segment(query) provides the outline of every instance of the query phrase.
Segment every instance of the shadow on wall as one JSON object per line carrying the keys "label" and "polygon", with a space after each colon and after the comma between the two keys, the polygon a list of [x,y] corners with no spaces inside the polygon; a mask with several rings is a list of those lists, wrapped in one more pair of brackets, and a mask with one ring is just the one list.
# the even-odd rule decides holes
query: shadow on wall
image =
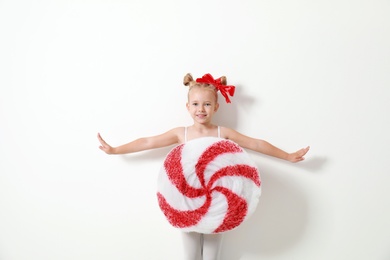
{"label": "shadow on wall", "polygon": [[121,155],[121,158],[131,164],[131,163],[135,161],[140,162],[145,162],[156,161],[161,162],[161,166],[165,158],[170,151],[172,149],[177,145],[173,145],[171,146],[166,147],[150,150],[142,151],[128,155]]}
{"label": "shadow on wall", "polygon": [[250,108],[255,101],[252,97],[245,95],[241,92],[241,87],[237,85],[234,97],[230,99],[232,103],[226,103],[224,97],[219,93],[218,101],[220,106],[218,111],[214,116],[213,123],[217,125],[226,127],[231,128],[236,130],[239,124],[238,120],[239,118],[237,109],[238,107],[242,108],[246,111],[250,110]]}
{"label": "shadow on wall", "polygon": [[239,260],[244,254],[257,255],[276,255],[292,247],[298,242],[305,232],[305,223],[307,222],[308,212],[307,199],[295,182],[290,184],[282,176],[287,173],[273,174],[271,171],[263,169],[261,176],[263,185],[262,188],[262,195],[257,209],[251,217],[238,228],[225,234],[222,252],[222,259],[227,260]]}

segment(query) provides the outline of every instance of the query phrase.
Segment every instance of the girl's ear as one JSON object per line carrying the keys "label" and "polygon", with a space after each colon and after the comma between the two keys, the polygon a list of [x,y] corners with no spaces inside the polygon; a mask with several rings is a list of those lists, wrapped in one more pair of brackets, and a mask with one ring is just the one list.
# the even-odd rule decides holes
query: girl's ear
{"label": "girl's ear", "polygon": [[219,108],[219,103],[216,103],[214,111],[216,112]]}
{"label": "girl's ear", "polygon": [[189,103],[187,101],[186,106],[187,110],[189,110]]}

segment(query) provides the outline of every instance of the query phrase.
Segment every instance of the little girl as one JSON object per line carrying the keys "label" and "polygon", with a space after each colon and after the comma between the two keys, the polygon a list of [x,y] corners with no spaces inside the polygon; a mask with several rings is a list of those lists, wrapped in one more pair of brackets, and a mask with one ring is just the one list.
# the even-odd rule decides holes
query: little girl
{"label": "little girl", "polygon": [[[304,148],[292,153],[288,153],[274,146],[266,141],[246,136],[230,128],[213,125],[212,120],[213,116],[217,111],[219,107],[218,100],[218,90],[225,98],[226,102],[230,103],[229,95],[233,97],[234,91],[234,86],[226,86],[226,77],[222,77],[215,80],[209,73],[194,81],[190,73],[184,76],[184,85],[189,87],[187,109],[194,122],[192,126],[174,128],[162,134],[154,136],[140,138],[117,147],[113,147],[106,143],[98,133],[98,139],[101,144],[99,148],[108,154],[122,154],[131,153],[183,143],[196,138],[212,136],[231,140],[240,146],[257,152],[292,162],[298,162],[304,160],[304,155],[308,152],[309,147]],[[185,260],[217,260],[219,255],[219,251],[222,241],[222,234],[202,234],[194,232],[183,232],[183,240],[185,256]]]}

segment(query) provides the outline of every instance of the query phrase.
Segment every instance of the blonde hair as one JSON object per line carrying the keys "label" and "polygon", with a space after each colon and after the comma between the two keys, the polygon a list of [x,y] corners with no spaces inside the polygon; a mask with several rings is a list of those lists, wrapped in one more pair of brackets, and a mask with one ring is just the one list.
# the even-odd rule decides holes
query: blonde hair
{"label": "blonde hair", "polygon": [[[188,73],[184,76],[183,83],[184,85],[189,87],[188,95],[193,88],[201,88],[212,91],[215,94],[216,102],[218,102],[218,93],[217,95],[218,90],[214,85],[205,83],[200,83],[195,81],[190,73]],[[222,76],[221,79],[221,84],[225,85],[227,84],[227,80],[225,76]]]}

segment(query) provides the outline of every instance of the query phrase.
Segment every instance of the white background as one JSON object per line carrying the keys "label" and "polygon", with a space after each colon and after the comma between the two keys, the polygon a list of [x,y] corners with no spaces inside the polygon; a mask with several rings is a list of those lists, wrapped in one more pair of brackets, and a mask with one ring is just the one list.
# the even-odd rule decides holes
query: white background
{"label": "white background", "polygon": [[180,233],[169,225],[159,209],[155,195],[157,175],[164,158],[171,147],[122,156],[109,156],[98,150],[97,131],[114,147],[139,137],[158,134],[177,126],[191,125],[191,120],[185,108],[187,90],[182,84],[182,78],[189,71],[197,78],[208,72],[216,77],[226,75],[229,83],[238,87],[231,105],[222,102],[215,122],[235,129],[250,136],[264,139],[285,150],[291,152],[310,144],[311,149],[305,162],[293,164],[250,152],[261,171],[263,190],[258,209],[249,221],[226,235],[222,255],[223,260],[283,259],[316,260],[381,260],[390,259],[390,169],[389,165],[390,125],[390,2],[386,0],[274,1],[181,1],[177,0],[157,1],[18,1],[2,0],[0,7],[0,260],[38,260],[179,259],[182,252]]}

